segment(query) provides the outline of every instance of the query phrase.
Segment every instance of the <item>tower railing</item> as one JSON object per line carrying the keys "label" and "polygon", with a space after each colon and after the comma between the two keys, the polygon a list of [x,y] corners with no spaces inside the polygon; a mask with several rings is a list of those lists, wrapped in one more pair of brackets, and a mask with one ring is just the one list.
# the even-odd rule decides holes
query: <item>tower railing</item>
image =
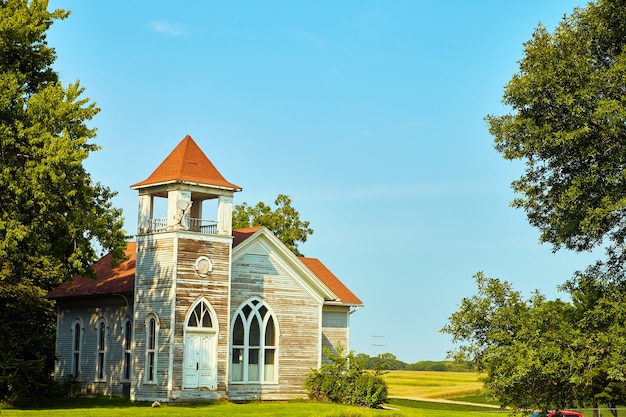
{"label": "tower railing", "polygon": [[159,233],[174,230],[190,231],[202,234],[217,234],[217,221],[211,220],[186,217],[178,224],[168,226],[167,222],[167,218],[157,218],[148,220],[147,226],[143,227],[140,226],[138,230],[138,234],[143,235],[148,234]]}

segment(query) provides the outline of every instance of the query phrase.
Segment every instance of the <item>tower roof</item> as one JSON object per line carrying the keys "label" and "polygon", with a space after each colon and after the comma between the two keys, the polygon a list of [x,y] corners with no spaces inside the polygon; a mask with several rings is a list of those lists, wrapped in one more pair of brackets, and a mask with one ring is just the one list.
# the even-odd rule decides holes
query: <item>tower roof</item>
{"label": "tower roof", "polygon": [[226,180],[191,137],[187,135],[165,159],[148,178],[131,186],[132,189],[145,188],[143,187],[172,183],[187,183],[207,185],[234,191],[241,191],[241,187],[231,183]]}

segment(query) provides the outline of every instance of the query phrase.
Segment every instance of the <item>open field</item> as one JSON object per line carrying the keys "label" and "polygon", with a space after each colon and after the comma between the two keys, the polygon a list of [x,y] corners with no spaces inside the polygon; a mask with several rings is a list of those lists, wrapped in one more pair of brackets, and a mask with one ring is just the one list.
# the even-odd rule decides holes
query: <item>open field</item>
{"label": "open field", "polygon": [[432,399],[462,397],[467,397],[479,395],[482,389],[482,382],[479,381],[479,374],[472,372],[439,372],[417,371],[390,371],[383,376],[387,383],[389,388],[389,396],[400,398],[424,398]]}

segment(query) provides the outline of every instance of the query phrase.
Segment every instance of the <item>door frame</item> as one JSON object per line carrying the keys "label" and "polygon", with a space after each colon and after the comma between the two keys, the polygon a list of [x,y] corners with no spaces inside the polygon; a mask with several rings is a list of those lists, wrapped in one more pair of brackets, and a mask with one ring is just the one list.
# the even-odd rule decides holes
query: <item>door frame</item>
{"label": "door frame", "polygon": [[[183,341],[181,385],[182,389],[198,389],[203,388],[216,389],[219,378],[217,374],[218,370],[218,348],[219,326],[215,312],[212,306],[206,298],[202,296],[197,299],[189,308],[186,315],[184,324]],[[203,335],[210,337],[209,350],[207,353],[209,354],[210,366],[214,371],[214,375],[210,386],[200,386],[200,370],[198,367],[197,381],[196,385],[192,387],[186,386],[185,382],[186,362],[188,350],[188,334]],[[191,317],[197,307],[201,303],[205,304],[203,310],[208,314],[211,320],[211,327],[197,327],[188,325]],[[198,353],[202,355],[202,341],[198,347]]]}

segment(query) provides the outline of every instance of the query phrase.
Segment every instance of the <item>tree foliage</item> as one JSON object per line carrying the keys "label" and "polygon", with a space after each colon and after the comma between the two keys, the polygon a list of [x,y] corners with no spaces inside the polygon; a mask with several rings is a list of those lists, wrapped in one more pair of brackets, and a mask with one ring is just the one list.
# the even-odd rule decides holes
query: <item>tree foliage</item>
{"label": "tree foliage", "polygon": [[485,388],[504,405],[519,409],[562,409],[575,406],[605,404],[612,408],[626,403],[626,341],[623,336],[623,329],[626,324],[626,294],[622,283],[601,280],[590,274],[594,272],[592,267],[584,274],[580,274],[562,287],[570,294],[572,301],[548,300],[537,291],[526,300],[506,282],[486,277],[481,273],[476,274],[477,294],[462,300],[458,310],[452,314],[443,331],[453,336],[453,341],[462,344],[450,355],[464,362],[468,361],[478,369],[486,373]]}
{"label": "tree foliage", "polygon": [[495,146],[505,159],[525,161],[526,172],[512,184],[514,191],[520,195],[512,204],[525,210],[530,223],[541,231],[540,241],[552,244],[554,250],[566,248],[584,252],[605,243],[612,259],[624,258],[623,246],[626,238],[626,172],[625,168],[626,152],[626,9],[621,0],[598,0],[576,9],[562,20],[552,34],[543,26],[539,26],[524,47],[524,55],[519,64],[519,70],[505,87],[503,102],[511,108],[510,114],[486,117],[491,134],[495,137]]}
{"label": "tree foliage", "polygon": [[[111,200],[115,193],[98,183],[93,183],[82,162],[99,147],[89,141],[96,136],[96,130],[86,125],[100,110],[85,96],[78,81],[64,88],[52,66],[56,57],[54,50],[47,45],[46,32],[55,20],[63,20],[70,14],[62,10],[48,11],[46,0],[0,0],[0,190],[0,303],[5,309],[0,316],[3,341],[0,345],[0,400],[14,396],[18,386],[24,386],[20,394],[39,392],[32,385],[44,381],[52,370],[54,347],[54,314],[35,314],[39,311],[53,312],[51,304],[42,299],[46,292],[76,274],[92,274],[91,265],[100,254],[95,247],[112,252],[116,260],[122,259],[126,241],[121,210],[112,207]],[[26,321],[22,309],[30,305],[33,317]]]}
{"label": "tree foliage", "polygon": [[300,220],[299,212],[293,208],[291,199],[288,195],[279,194],[274,202],[276,209],[262,202],[257,203],[255,206],[251,206],[244,202],[244,203],[235,206],[233,212],[233,228],[235,229],[256,226],[265,226],[270,230],[291,250],[298,256],[302,256],[298,248],[299,243],[305,243],[309,235],[313,234],[314,230],[309,227],[310,222]]}
{"label": "tree foliage", "polygon": [[305,385],[309,397],[317,401],[341,403],[357,405],[373,408],[379,408],[387,398],[387,385],[378,371],[371,373],[365,371],[365,363],[351,352],[343,356],[343,345],[338,345],[336,354],[324,346],[324,352],[329,360],[318,369],[312,372],[307,378]]}

